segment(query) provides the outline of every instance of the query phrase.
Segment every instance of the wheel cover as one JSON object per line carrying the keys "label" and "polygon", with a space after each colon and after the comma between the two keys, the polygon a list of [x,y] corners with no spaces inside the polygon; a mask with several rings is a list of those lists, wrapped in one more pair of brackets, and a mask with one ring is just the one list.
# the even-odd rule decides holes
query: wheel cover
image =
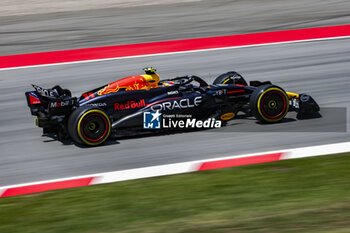
{"label": "wheel cover", "polygon": [[282,93],[275,91],[270,91],[263,96],[261,104],[261,108],[262,112],[266,117],[271,118],[277,118],[281,116],[285,111],[286,107],[286,101]]}
{"label": "wheel cover", "polygon": [[280,89],[276,88],[271,88],[267,90],[260,96],[260,97],[258,101],[258,109],[261,116],[267,121],[271,122],[275,122],[280,120],[284,118],[288,111],[289,106],[288,99],[286,96]]}
{"label": "wheel cover", "polygon": [[87,112],[81,117],[78,123],[78,128],[77,128],[80,139],[85,143],[89,145],[96,145],[100,144],[105,141],[108,137],[110,132],[110,122],[108,116],[102,111],[95,109]]}
{"label": "wheel cover", "polygon": [[95,142],[100,140],[106,136],[108,129],[108,124],[106,119],[101,115],[97,113],[86,115],[82,122],[82,124],[81,131],[82,129],[82,134],[86,140]]}

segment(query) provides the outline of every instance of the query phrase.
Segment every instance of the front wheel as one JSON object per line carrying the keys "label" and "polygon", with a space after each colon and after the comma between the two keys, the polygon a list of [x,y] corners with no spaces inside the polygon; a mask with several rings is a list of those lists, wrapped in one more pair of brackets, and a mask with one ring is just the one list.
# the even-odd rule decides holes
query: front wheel
{"label": "front wheel", "polygon": [[78,108],[73,112],[69,118],[68,125],[68,130],[69,134],[73,140],[77,143],[84,144],[91,146],[96,146],[101,144],[109,137],[111,129],[111,124],[109,118],[103,110],[92,106],[83,106]]}
{"label": "front wheel", "polygon": [[286,115],[289,109],[289,100],[287,95],[283,89],[275,85],[267,84],[268,85],[263,85],[256,88],[252,94],[250,98],[250,106],[252,113],[256,119],[262,122],[275,123],[281,121]]}

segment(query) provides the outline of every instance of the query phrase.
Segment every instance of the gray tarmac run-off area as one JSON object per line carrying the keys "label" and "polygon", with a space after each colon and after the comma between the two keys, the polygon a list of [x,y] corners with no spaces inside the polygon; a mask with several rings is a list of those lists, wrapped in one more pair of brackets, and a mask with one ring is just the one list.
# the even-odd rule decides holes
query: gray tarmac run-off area
{"label": "gray tarmac run-off area", "polygon": [[[335,40],[255,47],[183,54],[156,56],[109,61],[9,70],[0,70],[0,186],[80,175],[226,156],[338,142],[349,141],[350,135],[345,121],[350,121],[345,109],[349,107],[350,92],[350,39]],[[289,91],[310,93],[323,108],[323,118],[313,120],[297,121],[291,120],[277,125],[262,125],[251,119],[237,119],[220,131],[215,130],[118,140],[113,140],[103,146],[94,148],[82,148],[71,145],[65,145],[41,136],[41,130],[35,127],[24,97],[24,92],[31,89],[30,84],[34,83],[44,87],[51,87],[56,84],[71,89],[74,95],[126,76],[140,73],[142,67],[155,66],[163,79],[186,74],[196,74],[211,82],[218,74],[231,70],[239,71],[247,80],[269,80]],[[338,1],[301,0],[293,1],[248,1],[231,1],[217,0],[129,7],[109,7],[105,9],[86,8],[63,12],[57,7],[54,13],[37,12],[28,5],[27,12],[4,16],[4,8],[21,1],[0,1],[0,55],[102,46],[213,36],[346,24],[350,22],[350,1]],[[338,107],[340,112],[329,111]]]}

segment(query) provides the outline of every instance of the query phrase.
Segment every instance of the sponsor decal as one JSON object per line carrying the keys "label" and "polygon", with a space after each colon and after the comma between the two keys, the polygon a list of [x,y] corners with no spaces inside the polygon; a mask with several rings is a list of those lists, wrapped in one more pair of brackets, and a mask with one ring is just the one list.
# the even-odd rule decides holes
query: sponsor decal
{"label": "sponsor decal", "polygon": [[222,123],[221,121],[217,120],[214,118],[209,118],[205,120],[198,120],[194,118],[177,119],[167,118],[163,118],[163,128],[210,128],[220,128]]}
{"label": "sponsor decal", "polygon": [[99,91],[98,92],[97,94],[100,95],[104,95],[106,94],[118,92],[120,89],[124,89],[126,91],[132,91],[136,90],[147,89],[152,88],[145,82],[136,82],[132,84],[129,85],[131,86],[119,86],[118,83],[113,84],[109,84],[105,87]]}
{"label": "sponsor decal", "polygon": [[176,90],[174,91],[167,92],[168,95],[174,95],[180,93]]}
{"label": "sponsor decal", "polygon": [[227,90],[225,89],[221,89],[223,90],[218,90],[213,93],[213,96],[217,96],[226,95]]}
{"label": "sponsor decal", "polygon": [[58,95],[57,91],[56,91],[49,89],[45,89],[33,84],[32,85],[39,94],[43,96],[55,97],[58,96]]}
{"label": "sponsor decal", "polygon": [[146,106],[145,101],[146,100],[142,99],[138,101],[128,101],[124,104],[116,103],[114,105],[115,110],[120,110],[131,109],[144,107]]}
{"label": "sponsor decal", "polygon": [[205,120],[198,120],[190,115],[182,114],[162,115],[159,110],[155,111],[143,112],[143,128],[146,129],[186,129],[195,128],[199,129],[204,128],[219,128],[223,125],[221,121],[214,118],[210,118]]}
{"label": "sponsor decal", "polygon": [[124,78],[109,84],[97,92],[98,95],[102,95],[112,93],[118,92],[121,89],[127,91],[131,91],[145,89],[149,89],[157,87],[158,82],[155,82],[156,76],[159,79],[158,75],[154,74],[150,75],[145,74],[147,75],[137,75]]}
{"label": "sponsor decal", "polygon": [[161,116],[162,114],[158,111],[154,112],[144,112],[143,115],[143,128],[146,129],[161,129]]}
{"label": "sponsor decal", "polygon": [[289,101],[289,103],[292,108],[299,109],[300,107],[299,100],[294,98],[293,99]]}
{"label": "sponsor decal", "polygon": [[310,100],[310,96],[305,94],[302,94],[300,97],[300,101],[304,102],[308,102]]}
{"label": "sponsor decal", "polygon": [[89,106],[102,107],[108,106],[107,105],[107,103],[90,103],[85,105]]}
{"label": "sponsor decal", "polygon": [[220,119],[226,121],[230,120],[235,117],[235,113],[229,112],[230,113],[226,113],[220,116]]}
{"label": "sponsor decal", "polygon": [[75,105],[76,99],[72,99],[63,101],[50,102],[49,107],[52,108],[57,108],[69,106]]}
{"label": "sponsor decal", "polygon": [[192,99],[184,99],[176,100],[172,102],[165,102],[153,105],[151,108],[152,111],[156,111],[159,110],[159,111],[166,110],[183,109],[195,107],[199,105],[202,101],[202,97],[200,96],[199,96]]}

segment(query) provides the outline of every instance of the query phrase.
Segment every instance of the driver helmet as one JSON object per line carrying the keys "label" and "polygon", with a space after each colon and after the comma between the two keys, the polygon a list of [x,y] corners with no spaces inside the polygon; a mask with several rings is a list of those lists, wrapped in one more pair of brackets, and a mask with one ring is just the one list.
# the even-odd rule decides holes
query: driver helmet
{"label": "driver helmet", "polygon": [[158,86],[159,80],[159,76],[156,72],[156,69],[152,67],[148,67],[143,69],[144,70],[146,74],[144,75],[142,75],[145,79],[147,83],[148,88],[157,88]]}

